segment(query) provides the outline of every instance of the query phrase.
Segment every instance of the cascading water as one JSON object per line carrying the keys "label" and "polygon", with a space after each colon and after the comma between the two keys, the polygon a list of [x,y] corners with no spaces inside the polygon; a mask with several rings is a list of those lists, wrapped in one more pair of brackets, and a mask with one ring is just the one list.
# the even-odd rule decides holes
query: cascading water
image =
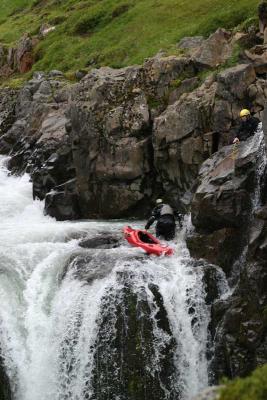
{"label": "cascading water", "polygon": [[183,238],[184,232],[180,232],[175,251],[175,256],[168,258],[151,258],[124,243],[114,249],[80,249],[77,237],[94,237],[104,232],[120,232],[124,222],[97,222],[93,221],[59,222],[43,214],[43,203],[32,200],[32,188],[28,176],[16,177],[8,176],[5,167],[5,158],[0,158],[0,275],[0,348],[15,400],[33,400],[132,399],[189,399],[208,385],[208,364],[206,356],[208,337],[209,309],[205,302],[205,293],[203,281],[203,269],[194,265],[188,254]]}
{"label": "cascading water", "polygon": [[[247,225],[248,231],[254,216],[254,212],[261,206],[262,184],[262,179],[266,171],[267,159],[265,141],[262,123],[259,123],[257,130],[254,136],[256,140],[260,143],[259,150],[260,150],[257,156],[256,163],[255,180],[254,187],[254,191],[251,197],[251,208],[250,217]],[[248,245],[246,242],[242,251],[239,257],[234,264],[232,268],[231,276],[229,280],[230,285],[233,288],[227,293],[231,294],[234,290],[240,276],[240,273],[246,263],[247,256],[248,250]]]}

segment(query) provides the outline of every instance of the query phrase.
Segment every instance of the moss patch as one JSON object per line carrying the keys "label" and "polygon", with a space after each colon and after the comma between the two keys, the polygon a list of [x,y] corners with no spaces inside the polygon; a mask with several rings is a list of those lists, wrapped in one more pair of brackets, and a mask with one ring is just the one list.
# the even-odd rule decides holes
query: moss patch
{"label": "moss patch", "polygon": [[255,370],[252,375],[246,378],[241,379],[237,379],[227,384],[226,387],[222,389],[221,393],[220,400],[267,400],[267,364],[262,367]]}

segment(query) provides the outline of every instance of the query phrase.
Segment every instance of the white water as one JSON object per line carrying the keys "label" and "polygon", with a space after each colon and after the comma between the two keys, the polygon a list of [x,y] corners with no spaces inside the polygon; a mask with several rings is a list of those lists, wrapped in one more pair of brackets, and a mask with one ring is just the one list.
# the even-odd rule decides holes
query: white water
{"label": "white water", "polygon": [[[77,267],[75,261],[61,282],[61,278],[65,265],[72,254],[78,254],[79,250],[77,235],[94,236],[100,232],[119,232],[125,222],[97,222],[93,221],[71,222],[57,222],[53,219],[43,215],[43,204],[38,201],[32,201],[32,187],[26,174],[21,178],[8,176],[4,166],[5,158],[0,159],[0,344],[14,395],[16,400],[57,400],[61,399],[80,400],[92,397],[91,381],[94,364],[95,343],[98,332],[98,321],[103,313],[104,295],[108,293],[120,293],[123,284],[118,278],[121,272],[129,272],[133,289],[140,298],[145,295],[150,308],[153,327],[155,353],[149,370],[153,375],[159,369],[162,357],[161,350],[170,339],[169,335],[157,326],[156,320],[157,306],[149,286],[151,282],[158,287],[164,302],[173,336],[176,340],[176,373],[173,379],[173,386],[177,385],[183,400],[190,398],[208,385],[208,366],[206,358],[206,350],[208,338],[207,331],[209,320],[209,310],[204,301],[205,294],[202,282],[203,270],[193,267],[183,240],[182,232],[175,244],[175,256],[168,258],[147,258],[142,259],[133,257],[141,254],[141,250],[130,248],[127,244],[115,249],[94,251],[95,267],[91,261],[87,268],[97,267],[102,256],[101,273],[88,283],[76,278]],[[111,340],[114,333],[111,328],[108,336]],[[166,399],[170,396],[166,389]]]}

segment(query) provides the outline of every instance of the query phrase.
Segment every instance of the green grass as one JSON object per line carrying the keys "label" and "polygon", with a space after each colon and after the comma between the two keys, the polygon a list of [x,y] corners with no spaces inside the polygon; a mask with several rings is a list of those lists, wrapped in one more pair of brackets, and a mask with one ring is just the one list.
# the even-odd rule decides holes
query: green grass
{"label": "green grass", "polygon": [[241,379],[237,379],[227,384],[225,388],[221,392],[220,400],[267,400],[267,364],[262,367],[255,370],[252,375],[246,378]]}
{"label": "green grass", "polygon": [[14,44],[25,31],[35,35],[44,21],[56,24],[56,30],[39,43],[36,49],[36,63],[33,70],[46,70],[56,68],[66,72],[80,68],[104,65],[116,67],[142,63],[145,58],[152,56],[161,49],[170,51],[182,37],[202,34],[207,35],[214,31],[219,27],[233,28],[256,16],[258,0],[192,0],[188,2],[184,0],[18,0],[1,0],[0,21],[0,42],[10,46]]}

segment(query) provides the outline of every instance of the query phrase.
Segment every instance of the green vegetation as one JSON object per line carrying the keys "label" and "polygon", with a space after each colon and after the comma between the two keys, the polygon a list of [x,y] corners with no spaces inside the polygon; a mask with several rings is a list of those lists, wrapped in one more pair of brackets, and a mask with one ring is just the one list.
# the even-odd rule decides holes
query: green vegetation
{"label": "green vegetation", "polygon": [[59,69],[65,72],[92,66],[106,65],[117,67],[142,63],[145,58],[153,55],[161,49],[170,51],[182,37],[202,34],[207,35],[214,31],[219,27],[233,28],[240,24],[248,24],[250,20],[254,22],[257,11],[258,0],[193,0],[189,3],[182,0],[2,0],[0,12],[0,42],[10,46],[14,44],[24,32],[36,34],[43,23],[56,24],[56,29],[40,42],[36,48],[36,59],[35,70]]}
{"label": "green vegetation", "polygon": [[241,379],[237,379],[227,384],[225,388],[222,390],[220,400],[267,400],[267,364],[262,367],[255,370],[252,375],[246,378]]}

